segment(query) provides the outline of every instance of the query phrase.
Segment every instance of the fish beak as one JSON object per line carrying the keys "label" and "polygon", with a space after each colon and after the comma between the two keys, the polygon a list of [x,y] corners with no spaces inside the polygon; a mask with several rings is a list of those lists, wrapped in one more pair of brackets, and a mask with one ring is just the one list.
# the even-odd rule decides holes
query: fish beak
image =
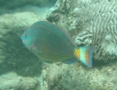
{"label": "fish beak", "polygon": [[23,34],[21,37],[21,40],[23,40],[24,36],[23,38]]}
{"label": "fish beak", "polygon": [[21,39],[24,44],[25,42],[26,44],[27,40],[25,40],[25,38],[22,34]]}

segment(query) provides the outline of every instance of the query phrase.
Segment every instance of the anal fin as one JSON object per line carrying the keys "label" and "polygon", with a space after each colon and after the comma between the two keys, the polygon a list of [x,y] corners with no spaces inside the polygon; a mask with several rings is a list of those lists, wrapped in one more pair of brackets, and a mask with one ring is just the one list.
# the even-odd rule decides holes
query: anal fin
{"label": "anal fin", "polygon": [[68,64],[72,64],[78,61],[76,58],[71,58],[69,59],[68,59],[64,61],[63,62],[63,63]]}

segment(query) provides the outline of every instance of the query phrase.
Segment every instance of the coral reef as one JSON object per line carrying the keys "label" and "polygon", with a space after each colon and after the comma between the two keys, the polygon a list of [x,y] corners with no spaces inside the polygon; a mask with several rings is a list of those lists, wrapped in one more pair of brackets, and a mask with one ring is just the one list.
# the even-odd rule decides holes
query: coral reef
{"label": "coral reef", "polygon": [[37,90],[38,81],[32,78],[28,77],[16,77],[14,78],[9,79],[1,78],[0,79],[0,90]]}
{"label": "coral reef", "polygon": [[[39,20],[39,17],[32,13],[27,12],[25,13],[21,13],[11,14],[1,15],[0,18],[0,42],[1,40],[0,47],[0,62],[1,66],[5,65],[2,63],[8,64],[6,65],[11,65],[15,67],[15,65],[18,69],[19,67],[19,65],[22,65],[24,66],[27,65],[27,60],[31,65],[31,63],[35,61],[35,62],[37,62],[37,58],[36,57],[32,55],[33,56],[29,56],[33,53],[29,53],[27,49],[26,50],[24,46],[23,48],[23,45],[21,41],[20,37],[23,31],[24,30],[30,25],[35,22]],[[33,59],[34,61],[30,61]],[[24,63],[22,63],[23,60]],[[25,58],[25,62],[24,60]],[[22,64],[20,64],[21,62]],[[20,66],[21,68],[22,66]]]}
{"label": "coral reef", "polygon": [[[115,0],[58,0],[54,7],[51,8],[46,18],[51,22],[63,28],[70,33],[70,34],[77,44],[78,46],[87,45],[95,46],[96,48],[95,52],[94,53],[94,58],[95,62],[100,61],[100,63],[95,66],[93,62],[93,68],[87,68],[78,63],[77,63],[70,65],[62,64],[60,63],[52,64],[47,67],[43,69],[42,73],[45,73],[45,77],[41,77],[41,81],[45,81],[42,85],[42,87],[46,90],[116,90],[117,88],[117,76],[116,78],[117,70],[117,61],[116,63],[117,57],[117,48],[116,50],[117,36],[116,38],[117,33],[116,28],[117,24],[116,20],[117,16],[116,17],[117,12],[116,9],[117,5],[117,1]],[[101,64],[104,62],[109,62],[105,64]]]}
{"label": "coral reef", "polygon": [[71,65],[63,64],[52,64],[46,68],[44,69],[42,73],[46,72],[45,74],[45,78],[41,78],[46,82],[42,85],[45,87],[44,90],[116,90],[117,88],[117,76],[116,78],[117,70],[117,63],[113,64],[112,62],[110,65],[103,67],[93,67],[92,69],[81,66],[79,63],[76,63]]}
{"label": "coral reef", "polygon": [[[34,79],[34,77],[38,76],[39,77],[41,73],[42,67],[42,62],[39,61],[37,57],[27,50],[22,43],[21,39],[20,38],[23,32],[31,25],[35,22],[39,21],[40,20],[45,20],[45,15],[49,7],[40,8],[36,6],[31,5],[27,5],[20,8],[14,9],[8,9],[1,7],[0,10],[0,69],[0,90],[38,90],[37,86],[38,88],[39,86],[38,79]],[[10,73],[12,71],[16,73]],[[23,77],[24,76],[26,77]]]}
{"label": "coral reef", "polygon": [[[19,9],[10,10],[5,8],[0,8],[0,90],[117,90],[117,65],[116,58],[117,58],[116,42],[117,38],[116,37],[117,31],[115,30],[117,25],[116,19],[117,17],[116,13],[117,13],[116,9],[117,5],[117,0],[58,0],[55,5],[55,6],[51,8],[47,16],[47,20],[59,26],[69,32],[72,37],[79,46],[84,45],[89,45],[97,47],[94,53],[94,61],[101,61],[100,65],[95,66],[93,62],[93,68],[88,68],[84,66],[79,62],[69,65],[63,63],[45,64],[39,61],[38,58],[25,48],[21,41],[20,37],[26,28],[27,28],[34,23],[39,20],[45,20],[45,13],[42,14],[43,10],[38,9],[38,7],[29,6],[23,7]],[[5,0],[0,0],[0,5],[2,1],[7,5],[2,7],[15,7],[19,7],[20,4],[15,5],[4,1]],[[106,62],[110,61],[111,62],[102,65],[102,61]],[[27,0],[21,1],[22,2],[19,3],[23,3]],[[33,5],[36,2],[32,2]],[[31,2],[29,0],[29,5]]]}
{"label": "coral reef", "polygon": [[94,59],[100,61],[108,62],[109,61],[117,59],[117,48],[116,43],[117,45],[117,39],[116,34],[117,36],[117,29],[116,31],[117,25],[116,19],[117,17],[117,9],[116,11],[117,5],[117,1],[115,0],[71,0],[58,0],[54,7],[53,6],[47,16],[47,19],[52,22],[55,22],[57,25],[62,27],[69,32],[74,39],[78,46],[82,45],[86,45],[95,46],[96,48],[94,55]]}
{"label": "coral reef", "polygon": [[[42,62],[40,62],[38,58],[26,49],[22,43],[21,38],[20,38],[23,32],[31,25],[36,22],[40,20],[45,20],[45,15],[49,7],[48,8],[46,7],[42,8],[35,6],[31,5],[27,5],[19,8],[18,6],[14,9],[8,9],[1,6],[0,11],[0,90],[38,90],[37,87],[39,87],[38,79],[36,80],[33,78],[37,76],[39,77],[41,73],[42,67]],[[9,72],[15,72],[15,74],[11,73]],[[8,3],[12,5],[14,4]],[[7,8],[7,3],[6,5]],[[8,2],[4,2],[6,3]],[[1,0],[0,1],[1,3]],[[26,77],[23,77],[24,76]]]}

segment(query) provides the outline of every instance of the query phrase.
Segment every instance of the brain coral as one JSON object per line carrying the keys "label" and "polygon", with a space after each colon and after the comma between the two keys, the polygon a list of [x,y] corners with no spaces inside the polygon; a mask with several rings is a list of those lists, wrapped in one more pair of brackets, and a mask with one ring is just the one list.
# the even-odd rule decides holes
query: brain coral
{"label": "brain coral", "polygon": [[[58,0],[58,1],[48,14],[47,17],[47,19],[52,21],[51,18],[53,18],[53,21],[60,26],[65,28],[75,39],[75,41],[77,44],[78,45],[89,45],[97,47],[94,53],[94,59],[99,61],[103,61],[106,62],[110,60],[114,60],[117,59],[117,0]],[[54,19],[57,18],[59,19]]]}

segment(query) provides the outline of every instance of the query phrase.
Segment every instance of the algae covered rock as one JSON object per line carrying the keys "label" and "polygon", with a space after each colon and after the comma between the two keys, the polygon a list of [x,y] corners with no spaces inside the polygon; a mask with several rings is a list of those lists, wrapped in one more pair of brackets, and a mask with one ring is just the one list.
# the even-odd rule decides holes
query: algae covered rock
{"label": "algae covered rock", "polygon": [[113,60],[117,59],[117,36],[117,19],[117,9],[116,11],[117,5],[117,1],[115,0],[58,0],[54,7],[51,8],[50,11],[47,16],[47,19],[52,22],[55,22],[57,25],[62,27],[69,32],[74,39],[78,46],[83,46],[81,45],[88,46],[95,46],[96,48],[96,49],[94,53],[94,58],[95,60],[107,62]]}
{"label": "algae covered rock", "polygon": [[[70,34],[78,46],[95,46],[96,48],[95,52],[94,53],[94,59],[92,60],[102,61],[96,67],[94,64],[92,68],[88,68],[81,65],[81,64],[77,63],[70,65],[62,64],[60,63],[52,64],[47,67],[43,69],[42,73],[46,73],[43,75],[46,77],[42,77],[40,81],[45,81],[42,85],[42,87],[46,90],[116,90],[117,88],[117,76],[116,78],[117,72],[117,61],[116,63],[117,57],[117,45],[116,47],[117,39],[117,29],[116,31],[117,25],[116,19],[117,17],[117,10],[116,12],[117,5],[117,1],[115,0],[58,0],[54,7],[51,8],[47,16],[47,20],[61,27],[70,33]],[[104,62],[108,62],[110,63],[103,64],[101,63]]]}
{"label": "algae covered rock", "polygon": [[41,74],[45,77],[42,77],[40,81],[41,81],[40,84],[43,80],[43,83],[39,86],[42,87],[44,88],[39,90],[116,90],[117,88],[117,76],[116,78],[117,72],[117,63],[113,64],[113,63],[108,66],[102,67],[99,68],[99,67],[87,68],[82,66],[78,63],[76,63],[71,65],[65,64],[52,64],[50,65],[41,72],[44,74]]}
{"label": "algae covered rock", "polygon": [[0,90],[37,90],[38,81],[32,78],[28,77],[16,77],[14,78],[9,79],[1,78],[0,79]]}
{"label": "algae covered rock", "polygon": [[[34,23],[40,20],[46,20],[44,19],[45,13],[45,8],[43,9],[33,6],[29,6],[28,11],[27,8],[21,7],[23,8],[19,8],[12,10],[13,9],[0,8],[1,12],[0,10],[0,90],[38,90],[37,87],[39,86],[38,79],[39,78],[35,79],[33,78],[37,76],[39,77],[41,73],[42,68],[42,64],[37,57],[28,50],[25,47],[22,43],[20,36],[21,38],[21,36],[24,31],[25,30]],[[18,75],[10,74],[8,73],[12,72],[12,71],[16,73]],[[39,12],[43,11],[43,13],[41,13],[41,15],[34,12]],[[36,8],[35,10],[33,9]],[[44,16],[41,16],[42,15]],[[24,76],[26,77],[23,77]]]}
{"label": "algae covered rock", "polygon": [[[20,13],[10,14],[1,15],[0,18],[0,68],[4,68],[0,70],[0,73],[2,73],[8,70],[16,69],[20,68],[20,69],[27,66],[34,67],[30,65],[35,65],[36,63],[40,65],[39,67],[41,67],[41,63],[35,55],[34,55],[26,49],[22,43],[21,38],[20,38],[25,29],[27,28],[35,22],[39,20],[41,20],[40,17],[33,13],[29,12],[24,12]],[[30,73],[35,73],[31,71],[30,71]],[[37,69],[35,69],[36,71],[35,70],[36,74]],[[35,68],[37,68],[36,66]]]}

